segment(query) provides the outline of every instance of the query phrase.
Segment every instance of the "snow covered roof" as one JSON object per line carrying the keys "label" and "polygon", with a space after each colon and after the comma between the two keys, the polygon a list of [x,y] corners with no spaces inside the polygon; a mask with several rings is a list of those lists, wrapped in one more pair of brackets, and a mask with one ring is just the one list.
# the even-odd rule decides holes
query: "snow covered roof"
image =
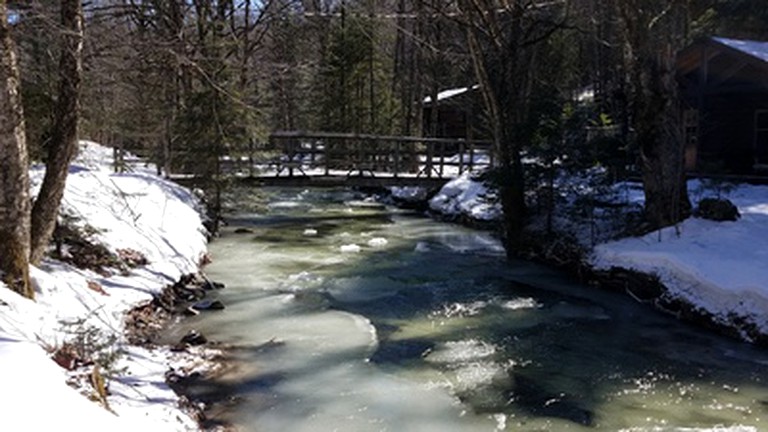
{"label": "snow covered roof", "polygon": [[[446,100],[460,95],[466,93],[471,90],[479,89],[479,85],[474,85],[470,87],[457,88],[445,90],[438,93],[437,97],[437,101]],[[427,104],[432,102],[431,96],[424,97],[423,103]]]}
{"label": "snow covered roof", "polygon": [[712,37],[713,40],[719,43],[747,54],[764,62],[768,62],[768,42],[763,41],[741,40],[732,39],[717,37]]}

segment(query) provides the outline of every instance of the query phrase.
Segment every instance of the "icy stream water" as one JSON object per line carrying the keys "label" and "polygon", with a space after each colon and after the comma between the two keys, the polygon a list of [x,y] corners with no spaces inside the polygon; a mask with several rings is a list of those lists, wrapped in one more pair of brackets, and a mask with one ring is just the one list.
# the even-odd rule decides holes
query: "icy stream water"
{"label": "icy stream water", "polygon": [[[439,223],[409,213],[358,201],[360,197],[345,191],[268,190],[266,212],[233,214],[221,237],[209,245],[214,261],[206,270],[210,277],[228,286],[217,294],[228,308],[221,312],[208,312],[184,322],[175,333],[194,327],[212,339],[233,345],[234,367],[221,381],[219,390],[229,392],[238,402],[217,413],[244,431],[278,432],[323,431],[661,431],[768,431],[768,353],[682,324],[624,296],[577,284],[546,268],[525,262],[506,263],[499,243],[490,234]],[[243,226],[253,232],[234,233]]]}

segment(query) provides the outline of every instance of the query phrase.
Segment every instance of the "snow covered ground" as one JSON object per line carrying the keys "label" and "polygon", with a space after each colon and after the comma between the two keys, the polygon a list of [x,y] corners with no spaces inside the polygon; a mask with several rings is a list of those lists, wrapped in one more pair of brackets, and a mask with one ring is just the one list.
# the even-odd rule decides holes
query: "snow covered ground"
{"label": "snow covered ground", "polygon": [[[734,222],[716,222],[692,217],[676,226],[639,237],[624,238],[619,240],[598,239],[588,263],[597,269],[624,268],[658,276],[668,290],[668,298],[681,300],[712,315],[717,322],[726,325],[740,324],[754,325],[760,333],[768,334],[768,186],[734,185],[729,188],[720,188],[697,181],[690,181],[689,192],[694,205],[702,198],[716,196],[730,199],[739,209],[742,218]],[[462,215],[482,220],[493,220],[501,215],[498,204],[490,204],[484,197],[489,194],[486,188],[466,175],[449,182],[430,202],[431,211],[449,215]],[[642,188],[625,186],[618,195],[629,204],[642,205],[643,199]],[[417,195],[412,189],[393,191],[405,198]],[[748,341],[749,335],[743,334]]]}
{"label": "snow covered ground", "polygon": [[[768,334],[768,186],[745,185],[736,186],[721,196],[730,199],[738,208],[742,218],[734,222],[717,222],[696,218],[690,218],[676,226],[635,238],[628,238],[596,245],[590,263],[598,269],[621,267],[656,275],[669,290],[669,297],[682,300],[712,314],[720,324],[731,325],[742,319],[756,326],[760,333]],[[692,200],[714,194],[696,180],[689,183]]]}
{"label": "snow covered ground", "polygon": [[499,219],[501,215],[501,209],[494,199],[494,193],[487,188],[483,183],[473,180],[471,173],[467,173],[447,183],[429,202],[430,209],[441,214],[452,215],[462,215],[478,221],[490,221]]}
{"label": "snow covered ground", "polygon": [[[75,268],[65,263],[48,259],[40,267],[30,269],[37,301],[26,300],[0,285],[0,398],[2,430],[76,430],[80,431],[131,430],[174,431],[197,430],[197,423],[178,407],[178,398],[165,383],[165,373],[172,367],[197,367],[191,357],[183,358],[164,349],[150,349],[127,346],[123,340],[124,312],[144,302],[184,274],[195,272],[206,250],[206,238],[196,198],[187,190],[153,175],[149,168],[121,174],[112,173],[112,150],[90,142],[81,142],[81,153],[71,168],[61,210],[72,224],[91,232],[91,239],[113,251],[130,248],[144,255],[149,263],[123,274],[116,270],[109,275]],[[104,345],[102,355],[111,355],[113,359],[102,373],[108,376],[108,411],[98,402],[93,402],[65,383],[84,370],[65,371],[51,359],[51,352],[66,343]],[[35,166],[31,171],[34,191],[42,181],[43,169]],[[80,391],[95,394],[86,384]]]}

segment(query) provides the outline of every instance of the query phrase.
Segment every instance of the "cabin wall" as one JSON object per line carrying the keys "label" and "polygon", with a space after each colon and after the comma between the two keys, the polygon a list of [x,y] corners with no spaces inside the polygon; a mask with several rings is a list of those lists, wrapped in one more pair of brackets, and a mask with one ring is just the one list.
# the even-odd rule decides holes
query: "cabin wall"
{"label": "cabin wall", "polygon": [[768,109],[768,93],[762,95],[754,94],[747,95],[731,94],[724,94],[708,97],[704,107],[701,125],[696,171],[705,173],[718,174],[736,174],[745,175],[754,173],[755,153],[754,147],[755,137],[755,112],[760,109]]}

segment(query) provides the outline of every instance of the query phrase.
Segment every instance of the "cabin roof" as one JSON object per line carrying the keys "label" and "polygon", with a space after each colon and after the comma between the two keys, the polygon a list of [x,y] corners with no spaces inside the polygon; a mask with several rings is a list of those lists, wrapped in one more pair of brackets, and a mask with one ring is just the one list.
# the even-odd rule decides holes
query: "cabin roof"
{"label": "cabin roof", "polygon": [[677,58],[677,67],[678,79],[688,97],[699,97],[703,92],[709,94],[733,94],[750,95],[765,94],[768,90],[768,41],[741,40],[718,37],[706,37],[698,40],[679,52]]}
{"label": "cabin roof", "polygon": [[711,39],[716,42],[756,58],[764,62],[768,62],[768,42],[764,41],[741,40],[717,37],[712,37]]}
{"label": "cabin roof", "polygon": [[[474,86],[443,90],[437,94],[437,100],[438,102],[450,99],[464,94],[471,91],[479,88],[479,85],[472,85]],[[432,96],[426,96],[423,101],[424,104],[431,104],[432,100]]]}

